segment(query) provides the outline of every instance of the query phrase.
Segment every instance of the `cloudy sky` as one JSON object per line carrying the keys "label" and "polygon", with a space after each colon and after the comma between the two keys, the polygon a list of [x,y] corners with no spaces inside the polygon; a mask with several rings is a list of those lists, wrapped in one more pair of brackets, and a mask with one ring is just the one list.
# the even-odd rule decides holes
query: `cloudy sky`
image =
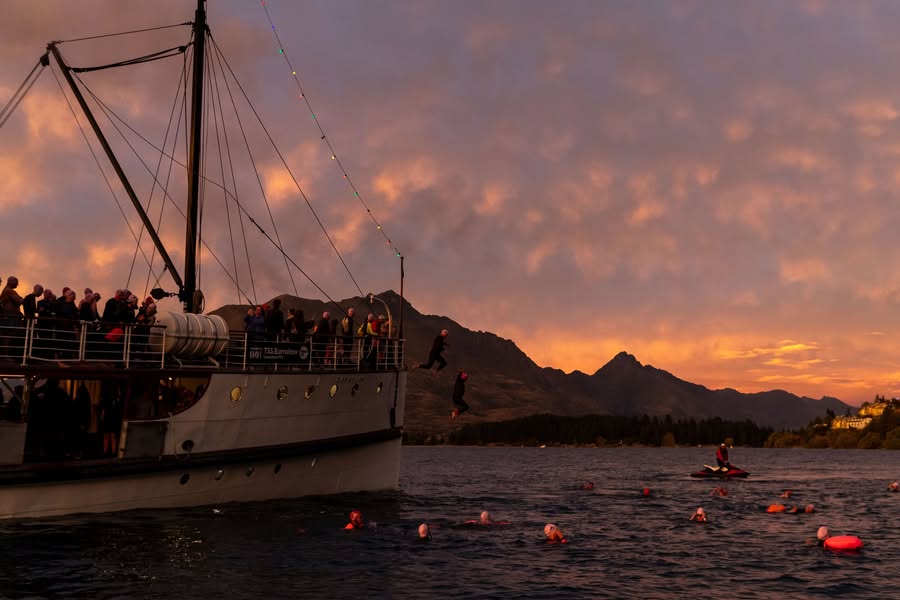
{"label": "cloudy sky", "polygon": [[[900,3],[890,2],[454,0],[214,1],[209,12],[212,35],[279,150],[251,150],[261,175],[223,175],[218,151],[209,152],[205,172],[210,181],[234,181],[243,207],[304,271],[290,269],[259,232],[227,206],[220,188],[207,184],[202,284],[210,307],[285,293],[338,299],[400,287],[398,249],[405,257],[405,294],[417,309],[512,339],[539,365],[592,373],[621,350],[691,382],[751,392],[778,388],[813,397],[831,395],[856,405],[879,394],[900,396],[900,259],[896,245],[900,226],[900,77]],[[147,262],[139,256],[132,270],[137,222],[119,185],[107,186],[53,76],[48,68],[0,132],[0,273],[54,288],[91,286],[105,294],[125,285],[142,294],[147,284]],[[47,42],[180,23],[193,19],[193,1],[5,0],[0,28],[0,100],[4,105],[37,61]],[[82,80],[116,115],[159,147],[177,99],[181,57],[131,69],[82,74]],[[64,56],[76,67],[99,64],[186,43],[188,30],[179,28],[126,38],[60,44]],[[177,266],[182,264],[183,224],[171,204],[183,206],[184,169],[164,162],[156,179],[172,181],[161,231]],[[161,203],[147,170],[157,170],[159,156],[130,136],[147,167],[127,158],[141,201]],[[233,160],[244,153],[239,132],[229,142]],[[265,134],[247,131],[249,141],[265,149]],[[322,125],[338,162],[314,125]],[[210,251],[233,273],[227,278]]]}

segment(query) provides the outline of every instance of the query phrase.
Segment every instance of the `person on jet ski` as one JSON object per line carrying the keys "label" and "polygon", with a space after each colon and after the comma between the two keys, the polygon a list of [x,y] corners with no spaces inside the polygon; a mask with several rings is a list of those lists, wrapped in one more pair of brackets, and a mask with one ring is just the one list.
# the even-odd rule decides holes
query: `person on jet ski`
{"label": "person on jet ski", "polygon": [[732,467],[729,461],[728,449],[725,443],[721,443],[717,450],[716,455],[717,464],[720,469],[731,469]]}

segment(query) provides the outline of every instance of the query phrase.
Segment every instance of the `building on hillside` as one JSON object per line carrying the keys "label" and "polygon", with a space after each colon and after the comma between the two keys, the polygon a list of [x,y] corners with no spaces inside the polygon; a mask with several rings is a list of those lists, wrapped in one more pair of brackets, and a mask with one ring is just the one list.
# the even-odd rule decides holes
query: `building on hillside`
{"label": "building on hillside", "polygon": [[890,405],[886,402],[877,402],[873,404],[864,403],[858,411],[858,416],[865,417],[874,417],[881,416]]}
{"label": "building on hillside", "polygon": [[863,429],[871,423],[872,419],[871,417],[838,416],[833,419],[831,427],[834,429]]}

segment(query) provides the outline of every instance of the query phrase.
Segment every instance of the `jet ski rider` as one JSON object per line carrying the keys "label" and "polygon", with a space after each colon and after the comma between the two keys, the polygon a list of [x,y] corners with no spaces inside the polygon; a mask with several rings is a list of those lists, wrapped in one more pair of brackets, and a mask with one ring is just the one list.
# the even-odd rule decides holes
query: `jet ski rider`
{"label": "jet ski rider", "polygon": [[725,443],[721,443],[717,450],[716,455],[717,464],[720,469],[731,469],[732,467],[729,461],[728,449]]}

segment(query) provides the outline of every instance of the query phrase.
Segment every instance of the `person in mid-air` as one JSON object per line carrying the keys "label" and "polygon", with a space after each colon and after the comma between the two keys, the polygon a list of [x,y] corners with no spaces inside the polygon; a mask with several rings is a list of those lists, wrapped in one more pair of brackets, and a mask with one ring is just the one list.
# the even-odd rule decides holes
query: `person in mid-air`
{"label": "person in mid-air", "polygon": [[727,447],[725,443],[721,443],[717,450],[716,455],[717,464],[720,469],[730,469],[731,465],[729,461],[729,456]]}
{"label": "person in mid-air", "polygon": [[460,369],[455,381],[452,396],[452,401],[455,407],[451,414],[451,421],[470,408],[463,398],[465,391],[465,383],[468,378],[468,374],[461,369]]}
{"label": "person in mid-air", "polygon": [[434,339],[428,358],[428,362],[415,366],[419,368],[431,369],[437,361],[437,366],[433,368],[433,372],[436,376],[447,364],[446,360],[442,357],[442,353],[449,344],[445,341],[448,334],[448,329],[443,329]]}

